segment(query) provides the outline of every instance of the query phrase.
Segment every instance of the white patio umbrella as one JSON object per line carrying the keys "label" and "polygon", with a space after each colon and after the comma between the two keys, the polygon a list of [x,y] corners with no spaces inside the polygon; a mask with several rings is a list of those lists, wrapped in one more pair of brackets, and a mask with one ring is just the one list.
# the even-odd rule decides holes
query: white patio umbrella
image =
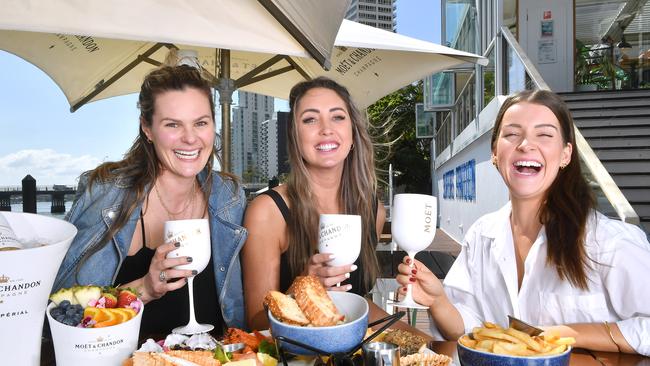
{"label": "white patio umbrella", "polygon": [[[484,64],[488,61],[475,55],[352,22],[344,20],[334,42],[334,52],[327,58],[332,66],[329,71],[303,51],[290,53],[279,50],[276,55],[244,46],[247,35],[233,32],[227,51],[222,45],[189,39],[165,38],[166,42],[162,43],[162,38],[139,40],[116,39],[112,34],[101,34],[90,37],[51,33],[0,30],[0,49],[13,53],[40,67],[61,87],[74,110],[87,102],[138,91],[144,75],[163,60],[170,48],[191,49],[197,52],[199,64],[216,75],[215,88],[219,90],[222,108],[222,130],[224,171],[230,168],[230,107],[232,91],[239,89],[287,99],[290,88],[300,81],[322,75],[327,76],[346,86],[359,106],[364,108],[383,96],[427,75],[467,62],[479,62]],[[0,14],[0,29],[6,28],[5,14]],[[296,11],[296,17],[309,20],[307,13]],[[258,37],[267,31],[263,27],[258,31],[248,31]],[[273,44],[266,43],[259,47],[273,48]],[[39,29],[32,30],[52,32],[52,29]]]}
{"label": "white patio umbrella", "polygon": [[[131,86],[141,84],[144,74],[163,60],[158,57],[175,44],[181,44],[208,48],[213,56],[212,70],[217,70],[219,79],[230,80],[229,67],[218,67],[230,64],[231,56],[244,66],[249,67],[278,54],[288,58],[313,58],[321,67],[329,68],[329,59],[335,37],[350,0],[113,0],[0,0],[0,48],[26,59],[51,76],[64,92],[74,111],[87,102],[138,91]],[[223,106],[230,104],[232,92],[223,89],[234,84],[223,81],[220,95]],[[225,166],[229,167],[229,133],[222,133]],[[223,131],[230,131],[229,107],[222,109]]]}

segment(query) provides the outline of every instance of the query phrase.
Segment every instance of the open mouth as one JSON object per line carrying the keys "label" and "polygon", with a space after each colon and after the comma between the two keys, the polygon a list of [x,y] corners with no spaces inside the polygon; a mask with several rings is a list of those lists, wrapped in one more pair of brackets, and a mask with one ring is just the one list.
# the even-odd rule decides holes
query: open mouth
{"label": "open mouth", "polygon": [[542,164],[536,161],[516,161],[513,165],[516,171],[521,174],[530,175],[539,173],[543,166]]}
{"label": "open mouth", "polygon": [[316,146],[316,149],[320,151],[326,152],[334,150],[338,148],[339,146],[339,144],[333,143],[326,143],[324,144],[320,144]]}
{"label": "open mouth", "polygon": [[199,155],[200,149],[188,151],[184,150],[174,150],[174,153],[179,159],[188,160],[196,159]]}

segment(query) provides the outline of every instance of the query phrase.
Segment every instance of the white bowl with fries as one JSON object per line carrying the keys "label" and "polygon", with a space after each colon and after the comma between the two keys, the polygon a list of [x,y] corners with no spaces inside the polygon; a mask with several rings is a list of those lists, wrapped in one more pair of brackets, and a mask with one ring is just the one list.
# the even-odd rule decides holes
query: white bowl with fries
{"label": "white bowl with fries", "polygon": [[472,333],[466,334],[458,340],[458,356],[463,366],[490,366],[494,365],[529,366],[568,366],[574,338],[562,337],[549,331],[538,336],[532,336],[512,328],[503,328],[495,324],[486,322],[483,327],[474,328]]}

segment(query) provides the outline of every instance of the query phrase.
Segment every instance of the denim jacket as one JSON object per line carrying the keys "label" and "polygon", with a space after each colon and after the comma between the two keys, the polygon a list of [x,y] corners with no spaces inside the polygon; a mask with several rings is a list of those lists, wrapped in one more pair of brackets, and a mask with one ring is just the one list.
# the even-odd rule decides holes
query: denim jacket
{"label": "denim jacket", "polygon": [[[112,224],[120,209],[123,196],[130,186],[124,179],[118,179],[108,182],[99,182],[93,185],[91,193],[87,188],[88,177],[85,173],[80,179],[75,201],[66,219],[77,227],[78,231],[61,265],[54,284],[53,291],[78,284],[112,285],[123,261],[128,253],[134,232],[137,227],[142,207],[142,201],[137,205],[125,226],[121,228],[107,245],[88,258],[75,277],[75,268],[88,249],[96,245]],[[242,277],[239,253],[246,239],[247,231],[241,226],[246,200],[241,185],[237,190],[233,182],[225,180],[217,174],[213,174],[213,182],[208,209],[210,224],[214,272],[219,302],[225,323],[230,327],[245,328],[245,322]],[[205,181],[206,171],[198,175],[201,182]]]}

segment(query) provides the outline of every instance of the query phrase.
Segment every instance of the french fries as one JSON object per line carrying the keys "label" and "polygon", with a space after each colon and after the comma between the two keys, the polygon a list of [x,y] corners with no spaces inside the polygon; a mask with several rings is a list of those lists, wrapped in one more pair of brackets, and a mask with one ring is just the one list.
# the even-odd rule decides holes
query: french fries
{"label": "french fries", "polygon": [[471,336],[465,335],[458,340],[463,346],[477,350],[487,352],[504,355],[532,357],[559,354],[565,352],[569,346],[575,343],[574,337],[560,337],[556,332],[545,332],[539,336],[531,336],[525,333],[512,328],[505,329],[496,324],[488,322],[484,322],[482,327],[477,327],[473,329]]}

